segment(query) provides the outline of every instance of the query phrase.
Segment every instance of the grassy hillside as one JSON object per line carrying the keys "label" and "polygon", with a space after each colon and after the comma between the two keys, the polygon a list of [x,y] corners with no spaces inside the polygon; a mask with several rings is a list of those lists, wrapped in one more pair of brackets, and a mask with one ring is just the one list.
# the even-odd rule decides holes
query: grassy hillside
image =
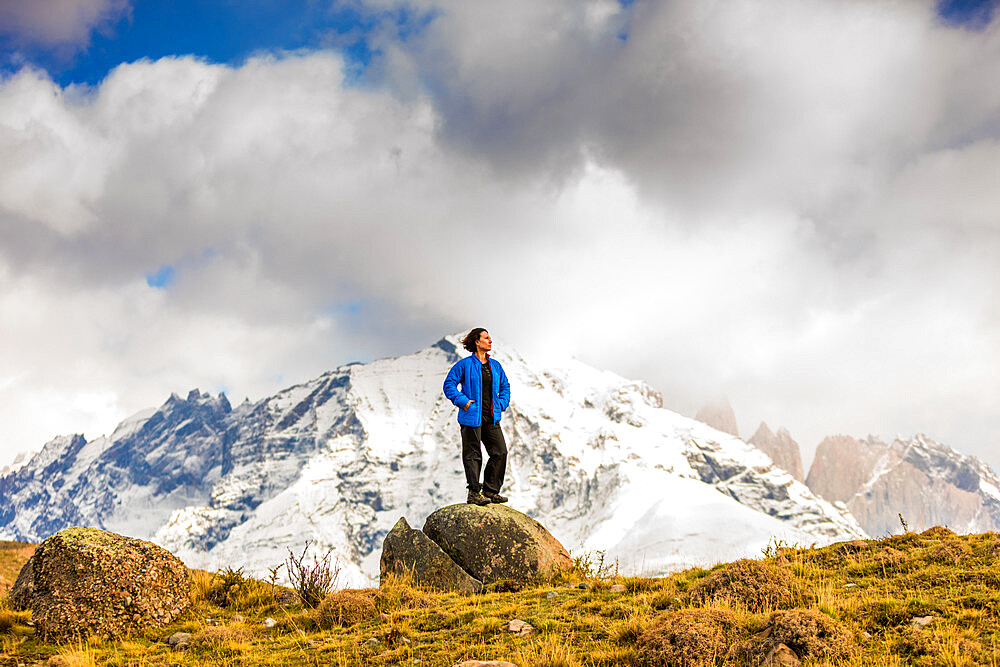
{"label": "grassy hillside", "polygon": [[[1000,536],[993,533],[960,537],[941,527],[919,534],[909,533],[880,540],[847,542],[819,549],[773,548],[760,561],[739,561],[709,569],[692,569],[668,578],[619,578],[582,563],[568,580],[508,591],[497,585],[481,595],[442,594],[419,590],[398,579],[384,588],[337,592],[312,611],[288,602],[287,592],[230,571],[225,576],[192,570],[194,609],[172,626],[124,641],[91,640],[62,646],[35,641],[28,614],[0,608],[0,665],[52,661],[57,664],[169,665],[180,664],[450,665],[469,659],[506,659],[518,665],[756,664],[780,641],[810,664],[875,665],[997,665],[1000,661]],[[31,547],[7,544],[0,547],[0,576],[11,582]],[[193,634],[187,651],[172,651],[165,640],[177,630]],[[512,618],[528,622],[535,631],[523,634],[507,631]],[[277,622],[269,629],[262,624],[268,616]]]}

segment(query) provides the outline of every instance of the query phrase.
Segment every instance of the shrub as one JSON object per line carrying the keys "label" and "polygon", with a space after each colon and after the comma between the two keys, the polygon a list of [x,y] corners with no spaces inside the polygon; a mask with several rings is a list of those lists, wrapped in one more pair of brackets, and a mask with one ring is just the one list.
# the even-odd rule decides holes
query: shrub
{"label": "shrub", "polygon": [[204,600],[212,601],[211,597],[213,589],[215,583],[216,575],[203,570],[190,570],[191,582],[191,597],[192,605]]}
{"label": "shrub", "polygon": [[374,602],[372,589],[344,589],[327,595],[319,605],[315,613],[316,621],[320,628],[328,629],[338,626],[347,627],[365,621],[374,619],[378,613]]}
{"label": "shrub", "polygon": [[636,593],[650,591],[660,587],[662,584],[655,579],[649,578],[629,577],[624,579],[623,583],[627,593]]}
{"label": "shrub", "polygon": [[[209,579],[209,586],[205,597],[212,602],[223,607],[228,607],[236,598],[240,589],[244,586],[247,580],[243,574],[243,568],[236,568],[228,567],[224,570],[221,570],[215,575]],[[197,584],[202,587],[206,584],[203,577]]]}
{"label": "shrub", "polygon": [[952,537],[956,537],[956,533],[944,526],[934,526],[924,531],[921,536],[925,538],[936,539],[942,539]]}
{"label": "shrub", "polygon": [[933,562],[945,564],[958,564],[974,556],[971,546],[966,541],[956,537],[952,538],[943,540],[938,544],[930,549],[926,556],[926,560]]}
{"label": "shrub", "polygon": [[637,643],[644,665],[696,666],[721,664],[729,648],[740,632],[736,615],[731,611],[716,609],[687,609],[663,615],[638,637]]}
{"label": "shrub", "polygon": [[387,580],[374,594],[374,602],[378,611],[386,613],[406,609],[416,609],[433,607],[437,602],[434,597],[407,584],[406,580]]}
{"label": "shrub", "polygon": [[748,559],[742,559],[726,564],[692,586],[687,595],[689,601],[695,604],[703,604],[716,598],[728,598],[742,605],[749,610],[756,611],[767,608],[790,608],[800,602],[803,596],[795,593],[796,581],[789,571],[772,564]]}
{"label": "shrub", "polygon": [[482,592],[487,593],[505,593],[503,592],[511,593],[518,592],[524,588],[524,583],[511,579],[503,579],[489,583],[483,586]]}
{"label": "shrub", "polygon": [[513,658],[514,663],[520,665],[530,665],[534,667],[577,667],[581,664],[570,646],[560,638],[554,637],[545,639],[539,642],[533,642],[521,647],[516,653]]}
{"label": "shrub", "polygon": [[6,633],[12,629],[17,623],[18,619],[18,615],[11,610],[4,608],[0,608],[0,633]]}
{"label": "shrub", "polygon": [[844,625],[816,610],[804,609],[774,611],[769,617],[762,631],[747,641],[734,645],[729,656],[748,662],[757,662],[779,644],[786,644],[799,658],[812,657],[828,660],[839,660],[849,658],[856,650],[856,644],[851,634]]}
{"label": "shrub", "polygon": [[604,550],[594,552],[585,552],[573,558],[573,564],[570,572],[577,577],[585,579],[594,579],[598,580],[611,579],[618,575],[618,564],[617,559],[612,562],[608,561]]}
{"label": "shrub", "polygon": [[193,635],[190,641],[191,646],[197,648],[218,648],[233,644],[246,644],[252,640],[252,633],[244,625],[225,625],[223,626],[210,626],[205,628]]}
{"label": "shrub", "polygon": [[916,664],[987,664],[982,658],[983,648],[979,642],[968,640],[959,636],[939,634],[931,631],[905,628],[894,648],[899,654],[914,658]]}
{"label": "shrub", "polygon": [[289,558],[286,562],[289,577],[293,587],[304,605],[310,607],[317,607],[331,591],[335,589],[340,570],[339,561],[330,562],[332,550],[328,550],[322,557],[313,557],[311,562],[306,563],[306,556],[311,543],[307,540],[301,554],[297,558],[289,548]]}

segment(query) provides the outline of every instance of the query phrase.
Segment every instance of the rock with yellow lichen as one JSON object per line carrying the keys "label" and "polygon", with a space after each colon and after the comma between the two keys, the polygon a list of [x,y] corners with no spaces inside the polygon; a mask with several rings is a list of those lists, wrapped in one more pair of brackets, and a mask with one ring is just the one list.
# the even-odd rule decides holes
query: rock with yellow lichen
{"label": "rock with yellow lichen", "polygon": [[50,641],[92,635],[107,637],[121,637],[137,631],[164,626],[174,620],[190,606],[190,578],[187,568],[179,559],[155,544],[94,528],[72,527],[59,532],[42,542],[24,568],[31,568],[32,589],[25,594],[25,606],[30,608],[37,633]]}

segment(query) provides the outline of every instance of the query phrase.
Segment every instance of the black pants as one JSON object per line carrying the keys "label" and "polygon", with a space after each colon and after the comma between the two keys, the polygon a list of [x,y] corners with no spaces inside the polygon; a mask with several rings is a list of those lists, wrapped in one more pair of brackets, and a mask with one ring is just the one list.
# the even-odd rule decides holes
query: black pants
{"label": "black pants", "polygon": [[[482,490],[498,494],[504,479],[507,455],[507,448],[500,424],[484,424],[479,427],[460,425],[462,441],[462,457],[466,475],[468,490],[478,492]],[[485,467],[483,482],[481,486],[479,478],[482,461],[480,442],[486,447],[489,458]]]}

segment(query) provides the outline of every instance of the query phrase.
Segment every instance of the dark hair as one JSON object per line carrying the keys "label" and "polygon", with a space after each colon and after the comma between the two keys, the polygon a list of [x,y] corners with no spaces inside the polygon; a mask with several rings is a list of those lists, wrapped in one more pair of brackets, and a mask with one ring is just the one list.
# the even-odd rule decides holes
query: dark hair
{"label": "dark hair", "polygon": [[470,352],[475,353],[477,349],[476,342],[480,337],[481,333],[487,330],[481,327],[477,327],[472,329],[468,335],[462,340],[463,347]]}

